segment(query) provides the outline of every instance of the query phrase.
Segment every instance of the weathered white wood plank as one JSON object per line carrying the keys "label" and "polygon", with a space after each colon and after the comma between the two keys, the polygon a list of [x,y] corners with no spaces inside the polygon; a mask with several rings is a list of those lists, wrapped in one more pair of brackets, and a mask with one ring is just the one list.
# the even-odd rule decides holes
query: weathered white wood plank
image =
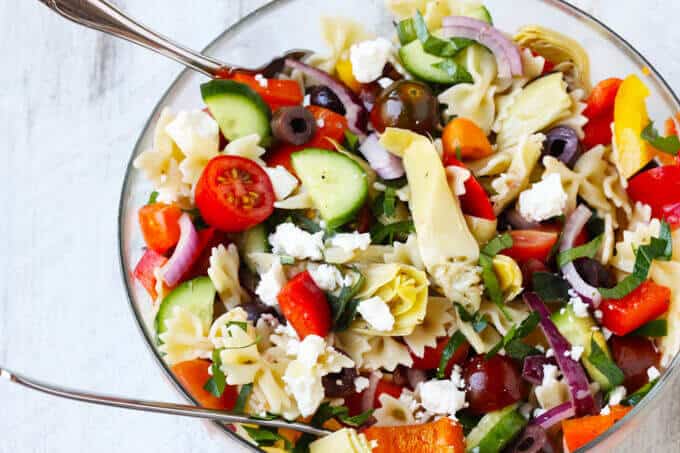
{"label": "weathered white wood plank", "polygon": [[[138,133],[154,104],[181,68],[177,64],[129,44],[66,23],[34,0],[0,2],[0,54],[3,59],[0,83],[0,202],[4,212],[0,224],[3,251],[0,258],[0,362],[29,374],[78,387],[149,398],[177,400],[141,342],[128,309],[118,271],[116,209],[125,164]],[[80,405],[0,384],[0,453],[18,452],[125,451],[237,451],[207,433],[202,422]],[[673,20],[680,16],[680,6],[672,0],[656,0],[652,2],[621,2],[614,0],[581,0],[576,2],[604,20],[646,54],[668,79],[680,86],[680,59],[673,57],[680,49],[680,31]],[[202,0],[198,3],[176,0],[117,0],[118,4],[153,27],[192,47],[201,48],[230,24],[266,0]],[[675,383],[659,406],[619,450],[628,453],[647,451],[680,451],[680,431],[676,429],[680,406],[674,394],[680,391],[680,383]]]}

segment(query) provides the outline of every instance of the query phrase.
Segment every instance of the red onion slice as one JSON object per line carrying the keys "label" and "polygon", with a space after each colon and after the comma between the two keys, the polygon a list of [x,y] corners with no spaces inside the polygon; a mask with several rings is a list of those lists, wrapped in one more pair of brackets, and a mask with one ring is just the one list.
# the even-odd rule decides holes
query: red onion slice
{"label": "red onion slice", "polygon": [[522,376],[526,381],[539,386],[543,380],[543,366],[548,364],[555,365],[557,364],[553,357],[549,358],[543,355],[533,355],[525,358],[523,364]]}
{"label": "red onion slice", "polygon": [[499,30],[483,21],[468,17],[462,16],[449,16],[443,18],[443,32],[445,37],[459,37],[471,39],[476,41],[488,48],[494,55],[497,61],[498,71],[498,77],[502,79],[509,79],[513,76],[523,76],[523,66],[520,52],[518,47],[507,37]]}
{"label": "red onion slice", "polygon": [[574,407],[577,415],[588,415],[593,413],[595,408],[595,401],[590,391],[589,382],[583,369],[580,363],[565,354],[571,350],[571,345],[559,331],[551,319],[551,313],[536,293],[525,293],[523,297],[525,302],[531,309],[539,314],[540,318],[540,324],[546,338],[554,351],[556,361],[561,370],[568,385]]}
{"label": "red onion slice", "polygon": [[[575,239],[585,226],[592,215],[591,211],[584,205],[579,205],[569,217],[566,221],[559,248],[560,253],[573,248]],[[580,275],[575,267],[574,262],[570,262],[561,268],[564,277],[572,287],[584,300],[589,302],[597,308],[600,304],[602,297],[597,289],[586,282]]]}
{"label": "red onion slice", "polygon": [[361,405],[361,411],[364,412],[373,409],[373,404],[378,383],[381,379],[381,375],[376,372],[372,372],[369,376],[369,386],[364,392],[362,396]]}
{"label": "red onion slice", "polygon": [[401,159],[387,151],[379,142],[377,134],[371,134],[361,145],[359,150],[371,166],[382,179],[389,180],[396,179],[404,176],[405,172]]}
{"label": "red onion slice", "polygon": [[326,86],[333,91],[345,108],[345,115],[347,119],[350,130],[361,138],[365,138],[366,134],[369,114],[363,104],[362,100],[353,91],[340,81],[323,71],[294,59],[287,59],[285,64],[289,67],[300,71],[307,76]]}
{"label": "red onion slice", "polygon": [[530,424],[540,426],[545,429],[548,429],[563,420],[576,416],[576,412],[572,403],[573,402],[566,402],[550,409],[541,415],[532,420]]}
{"label": "red onion slice", "polygon": [[161,270],[165,282],[168,286],[173,287],[179,283],[183,275],[185,275],[193,264],[199,249],[200,243],[198,235],[189,214],[185,213],[179,218],[180,234],[180,238],[173,254]]}

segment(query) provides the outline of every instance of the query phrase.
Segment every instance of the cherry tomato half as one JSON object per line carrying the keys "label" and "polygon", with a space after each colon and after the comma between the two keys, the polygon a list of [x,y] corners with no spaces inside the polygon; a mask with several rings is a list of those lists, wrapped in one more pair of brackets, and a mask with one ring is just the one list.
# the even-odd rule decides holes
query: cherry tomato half
{"label": "cherry tomato half", "polygon": [[627,192],[631,199],[651,206],[653,217],[660,218],[668,217],[670,222],[676,220],[677,215],[675,213],[676,206],[680,203],[680,166],[674,165],[669,165],[651,169],[643,172],[633,177],[629,182]]}
{"label": "cherry tomato half", "polygon": [[[438,368],[440,363],[441,357],[449,341],[449,337],[442,337],[437,342],[436,348],[426,347],[422,358],[415,356],[412,352],[413,365],[411,366],[415,369],[426,370],[434,370]],[[449,377],[454,365],[462,363],[467,357],[470,346],[468,342],[465,342],[459,346],[451,357],[447,365],[445,373]]]}
{"label": "cherry tomato half", "polygon": [[226,232],[240,232],[260,223],[270,216],[273,211],[275,198],[274,191],[269,177],[259,165],[250,159],[237,156],[218,156],[210,161],[203,172],[197,184],[195,196],[196,204],[203,218],[209,225]]}
{"label": "cherry tomato half", "polygon": [[513,240],[513,246],[503,251],[503,254],[509,256],[518,262],[522,262],[533,258],[540,261],[545,262],[558,239],[558,233],[556,232],[533,230],[514,230],[509,233]]}
{"label": "cherry tomato half", "polygon": [[183,213],[179,207],[162,203],[154,203],[143,206],[139,211],[138,215],[140,226],[145,242],[149,248],[160,254],[164,254],[169,250],[176,245],[180,237],[179,219]]}

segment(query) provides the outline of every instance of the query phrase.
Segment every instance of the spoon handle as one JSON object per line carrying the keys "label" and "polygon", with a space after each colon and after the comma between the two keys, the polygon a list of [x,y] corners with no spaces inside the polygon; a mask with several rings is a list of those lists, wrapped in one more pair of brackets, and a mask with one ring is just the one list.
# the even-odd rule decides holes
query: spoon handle
{"label": "spoon handle", "polygon": [[235,415],[222,411],[209,409],[188,405],[123,398],[114,396],[86,392],[61,387],[36,380],[11,371],[0,366],[0,377],[9,381],[40,392],[67,399],[94,404],[141,411],[208,419],[225,423],[243,423],[275,428],[285,428],[318,436],[326,436],[329,431],[301,423],[289,422],[280,419],[270,420],[262,420],[258,418],[241,415]]}
{"label": "spoon handle", "polygon": [[45,5],[62,16],[76,23],[119,37],[157,52],[173,59],[210,77],[215,77],[228,71],[228,66],[215,59],[202,55],[175,42],[163,36],[134,20],[118,8],[106,0],[39,0]]}

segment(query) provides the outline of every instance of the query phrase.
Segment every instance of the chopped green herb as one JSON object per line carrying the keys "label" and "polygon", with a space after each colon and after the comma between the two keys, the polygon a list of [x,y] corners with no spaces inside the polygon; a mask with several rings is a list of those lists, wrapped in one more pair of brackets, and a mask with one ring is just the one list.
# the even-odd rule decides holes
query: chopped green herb
{"label": "chopped green herb", "polygon": [[280,263],[283,265],[291,265],[295,264],[295,258],[291,256],[287,255],[281,255],[279,256],[280,260]]}
{"label": "chopped green herb", "polygon": [[504,250],[513,247],[513,241],[512,237],[509,233],[505,233],[497,236],[487,243],[482,250],[482,253],[486,254],[487,256],[492,257]]}
{"label": "chopped green herb", "polygon": [[485,288],[485,292],[491,301],[499,308],[506,318],[511,319],[504,306],[503,295],[498,278],[493,267],[493,262],[492,258],[481,252],[479,259],[479,263],[482,269],[482,278]]}
{"label": "chopped green herb", "polygon": [[470,314],[461,304],[457,303],[455,305],[460,319],[464,322],[470,323],[476,333],[480,333],[485,330],[488,325],[488,322],[485,315],[481,314],[479,311],[474,314]]}
{"label": "chopped green herb", "polygon": [[621,299],[633,291],[646,280],[653,260],[669,260],[672,255],[672,242],[670,232],[670,228],[666,221],[662,221],[660,235],[651,239],[649,244],[640,246],[636,251],[636,257],[633,272],[621,281],[613,288],[609,289],[605,288],[598,288],[600,294],[606,298],[613,299]]}
{"label": "chopped green herb", "polygon": [[650,382],[649,382],[639,389],[627,397],[622,401],[622,405],[627,406],[635,406],[645,397],[658,381],[658,378]]}
{"label": "chopped green herb", "polygon": [[221,362],[220,349],[215,349],[212,354],[212,366],[211,364],[212,375],[204,386],[204,389],[213,395],[218,398],[222,396],[226,386],[226,377],[221,369]]}
{"label": "chopped green herb", "polygon": [[559,253],[556,258],[558,267],[561,268],[567,264],[577,259],[586,257],[589,258],[593,258],[599,249],[603,240],[603,235],[600,235],[589,242],[580,246],[569,249]]}
{"label": "chopped green herb", "polygon": [[604,234],[605,230],[605,220],[597,215],[596,213],[593,213],[586,224],[585,228],[588,233],[589,237],[595,237]]}
{"label": "chopped green herb", "polygon": [[197,230],[202,230],[208,228],[209,226],[202,217],[197,207],[192,209],[183,209],[182,211],[190,215],[192,219],[194,226]]}
{"label": "chopped green herb", "polygon": [[530,346],[523,342],[519,340],[515,340],[508,343],[505,347],[506,355],[518,361],[523,361],[527,356],[540,354],[540,352],[536,347]]}
{"label": "chopped green herb", "polygon": [[461,146],[456,146],[455,152],[457,160],[462,162],[462,150]]}
{"label": "chopped green herb", "polygon": [[405,45],[419,38],[414,27],[414,22],[412,18],[408,18],[401,21],[396,25],[397,33],[399,40],[401,45]]}
{"label": "chopped green herb", "polygon": [[649,322],[640,327],[632,332],[631,331],[631,335],[649,337],[663,337],[667,335],[668,331],[667,320],[663,319],[658,319]]}
{"label": "chopped green herb", "polygon": [[415,232],[415,228],[414,223],[410,220],[386,224],[377,223],[370,231],[372,242],[379,245],[389,245],[398,240],[403,241],[407,240],[409,234]]}
{"label": "chopped green herb", "polygon": [[403,177],[395,179],[387,180],[379,179],[378,183],[382,184],[387,187],[391,187],[395,189],[399,189],[402,188],[407,185],[408,181],[407,177],[403,175]]}
{"label": "chopped green herb", "polygon": [[147,202],[147,206],[148,205],[156,203],[159,193],[156,191],[151,192],[151,193]]}
{"label": "chopped green herb", "polygon": [[422,15],[418,10],[413,18],[412,25],[413,29],[417,37],[422,43],[424,51],[429,54],[444,58],[453,57],[469,46],[476,42],[470,39],[456,37],[448,39],[443,39],[432,35],[429,31]]}
{"label": "chopped green herb", "polygon": [[680,139],[675,135],[671,135],[667,137],[661,136],[654,126],[654,122],[650,122],[641,133],[641,138],[646,141],[655,148],[665,153],[676,156],[680,150]]}
{"label": "chopped green herb", "polygon": [[487,353],[486,358],[488,359],[494,356],[503,348],[513,342],[526,337],[535,329],[539,322],[540,318],[537,312],[532,312],[529,316],[522,321],[519,326],[513,325],[506,334],[501,341],[500,341]]}
{"label": "chopped green herb", "polygon": [[345,142],[347,150],[352,152],[356,152],[358,148],[359,143],[359,139],[358,136],[353,133],[347,129],[346,129],[344,133],[345,138]]}
{"label": "chopped green herb", "polygon": [[606,377],[609,383],[614,387],[620,385],[624,380],[624,374],[613,361],[598,344],[592,335],[591,337],[591,351],[588,359],[591,364]]}
{"label": "chopped green herb", "polygon": [[284,441],[285,449],[288,450],[292,447],[291,441],[268,428],[264,428],[241,425],[251,439],[259,446],[271,446],[278,441]]}
{"label": "chopped green herb", "polygon": [[383,216],[390,218],[394,216],[396,209],[396,199],[397,201],[396,190],[394,187],[386,186],[385,191],[377,196],[374,201],[372,207],[372,211],[375,217],[379,218]]}
{"label": "chopped green herb", "polygon": [[227,328],[232,325],[235,325],[239,327],[245,332],[247,333],[248,331],[248,326],[247,322],[235,321],[230,321],[226,323],[225,327],[227,327]]}
{"label": "chopped green herb", "polygon": [[535,272],[532,276],[532,281],[533,289],[541,298],[544,302],[556,302],[567,303],[570,298],[568,292],[570,288],[567,282],[561,276],[547,272]]}
{"label": "chopped green herb", "polygon": [[349,412],[347,408],[343,406],[346,411],[342,414],[338,415],[339,420],[346,425],[353,427],[359,427],[365,424],[369,420],[373,413],[375,409],[370,409],[364,412],[354,416],[349,416],[348,414]]}
{"label": "chopped green herb", "polygon": [[473,83],[474,81],[471,75],[465,67],[457,63],[454,59],[450,58],[444,58],[442,61],[432,64],[434,68],[442,70],[446,72],[448,76],[454,78],[460,82],[458,83]]}
{"label": "chopped green herb", "polygon": [[437,370],[437,378],[441,379],[445,378],[446,369],[449,362],[455,353],[462,344],[467,340],[461,331],[456,331],[451,337],[443,350],[438,369]]}
{"label": "chopped green herb", "polygon": [[365,281],[365,277],[360,272],[356,271],[359,277],[355,283],[351,286],[343,286],[337,296],[330,293],[326,296],[332,311],[333,331],[342,331],[346,330],[355,318],[359,301],[354,299],[355,295],[359,292]]}
{"label": "chopped green herb", "polygon": [[466,411],[461,411],[463,412],[456,413],[456,417],[461,424],[463,428],[464,433],[466,436],[478,425],[480,420],[481,420],[482,416],[474,415]]}
{"label": "chopped green herb", "polygon": [[252,392],[253,388],[253,384],[249,383],[242,386],[233,409],[232,412],[235,414],[243,414],[248,400]]}

